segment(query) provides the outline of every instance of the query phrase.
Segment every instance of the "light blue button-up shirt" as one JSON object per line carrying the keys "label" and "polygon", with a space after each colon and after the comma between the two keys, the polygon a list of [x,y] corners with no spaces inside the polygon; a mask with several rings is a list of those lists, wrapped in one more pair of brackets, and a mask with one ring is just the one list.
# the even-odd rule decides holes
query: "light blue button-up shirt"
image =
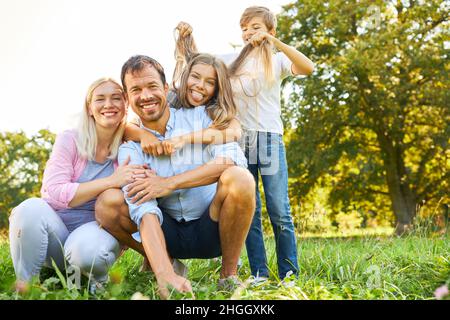
{"label": "light blue button-up shirt", "polygon": [[[119,149],[118,159],[120,165],[130,156],[130,164],[146,164],[161,177],[168,177],[180,174],[194,169],[205,164],[210,161],[220,157],[230,159],[238,166],[246,167],[247,163],[244,154],[236,142],[219,145],[204,145],[198,144],[186,145],[171,156],[164,156],[154,157],[143,152],[139,143],[133,142],[128,142],[121,145]],[[131,203],[126,191],[126,185],[123,189],[131,218],[140,229],[141,218],[146,214],[153,214],[157,215],[161,224],[163,220],[162,210],[178,221],[184,220],[188,221],[198,219],[209,207],[216,192],[217,182],[209,185],[186,189],[180,189],[167,196],[138,205]],[[211,125],[212,121],[206,112],[204,106],[199,107],[175,109],[170,107],[170,116],[166,128],[166,132],[164,136],[157,132],[142,126],[141,127],[149,131],[161,140],[167,139],[207,128]]]}

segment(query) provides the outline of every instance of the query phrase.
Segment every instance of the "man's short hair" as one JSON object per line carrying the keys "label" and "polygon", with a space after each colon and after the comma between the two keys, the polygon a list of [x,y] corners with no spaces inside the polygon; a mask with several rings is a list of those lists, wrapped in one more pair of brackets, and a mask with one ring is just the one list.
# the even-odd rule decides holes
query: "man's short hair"
{"label": "man's short hair", "polygon": [[121,80],[125,93],[127,89],[125,82],[125,77],[128,72],[134,73],[143,70],[145,66],[149,65],[156,69],[160,76],[160,78],[164,86],[166,83],[166,79],[164,70],[162,66],[159,62],[154,59],[144,55],[135,55],[128,59],[124,64],[121,71]]}

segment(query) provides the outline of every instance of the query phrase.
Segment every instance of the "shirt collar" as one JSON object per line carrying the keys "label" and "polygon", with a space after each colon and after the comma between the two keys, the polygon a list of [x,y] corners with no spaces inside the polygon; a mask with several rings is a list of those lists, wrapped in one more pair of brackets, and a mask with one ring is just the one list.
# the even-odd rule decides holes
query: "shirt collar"
{"label": "shirt collar", "polygon": [[[169,110],[169,117],[168,121],[166,125],[166,134],[174,129],[175,123],[175,115],[174,113],[175,109],[171,108],[168,104]],[[150,132],[158,138],[163,138],[165,137],[158,132],[158,131],[145,127],[141,121],[141,128],[146,130]]]}

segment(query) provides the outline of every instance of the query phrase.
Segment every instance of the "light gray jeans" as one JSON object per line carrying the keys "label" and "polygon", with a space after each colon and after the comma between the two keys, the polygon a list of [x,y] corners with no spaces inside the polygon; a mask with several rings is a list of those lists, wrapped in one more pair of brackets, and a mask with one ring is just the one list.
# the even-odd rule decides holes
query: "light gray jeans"
{"label": "light gray jeans", "polygon": [[117,240],[105,230],[100,228],[96,221],[89,222],[80,226],[70,233],[58,214],[43,200],[39,198],[30,198],[14,208],[11,214],[9,234],[11,255],[17,279],[27,281],[31,280],[32,276],[38,275],[43,266],[52,267],[52,259],[60,270],[66,270],[71,266],[97,282],[106,282],[108,278],[108,270],[116,260],[120,252],[120,246]]}

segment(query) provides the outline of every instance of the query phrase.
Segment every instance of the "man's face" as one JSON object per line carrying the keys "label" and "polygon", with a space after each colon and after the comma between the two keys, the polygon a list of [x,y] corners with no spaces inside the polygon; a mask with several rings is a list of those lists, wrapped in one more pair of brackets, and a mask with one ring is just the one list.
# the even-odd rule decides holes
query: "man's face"
{"label": "man's face", "polygon": [[124,81],[126,85],[129,102],[133,110],[140,118],[144,124],[158,121],[162,116],[167,108],[167,104],[166,97],[168,90],[167,84],[164,85],[157,70],[150,65],[146,65],[141,71],[126,73]]}

